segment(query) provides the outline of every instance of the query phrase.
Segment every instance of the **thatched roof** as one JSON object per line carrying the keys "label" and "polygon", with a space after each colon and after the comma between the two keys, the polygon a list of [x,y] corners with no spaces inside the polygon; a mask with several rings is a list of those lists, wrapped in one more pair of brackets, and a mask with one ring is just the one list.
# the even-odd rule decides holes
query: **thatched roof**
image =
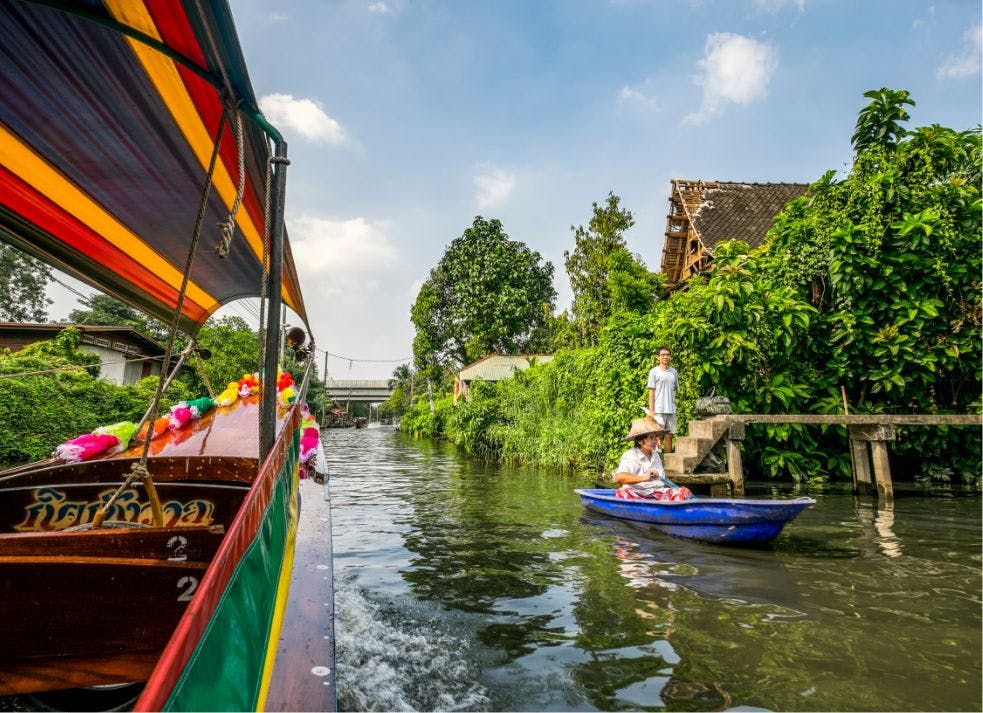
{"label": "thatched roof", "polygon": [[787,183],[740,183],[721,182],[706,184],[701,193],[701,201],[693,214],[696,229],[704,245],[711,248],[717,244],[728,240],[739,239],[754,247],[760,246],[772,224],[775,216],[782,211],[789,202],[805,194],[809,184]]}
{"label": "thatched roof", "polygon": [[715,245],[730,240],[741,240],[753,247],[761,245],[777,214],[781,212],[790,201],[805,194],[808,188],[806,183],[747,183],[673,179],[662,260],[662,272],[666,275],[668,288],[673,289],[695,274],[702,274],[708,269]]}

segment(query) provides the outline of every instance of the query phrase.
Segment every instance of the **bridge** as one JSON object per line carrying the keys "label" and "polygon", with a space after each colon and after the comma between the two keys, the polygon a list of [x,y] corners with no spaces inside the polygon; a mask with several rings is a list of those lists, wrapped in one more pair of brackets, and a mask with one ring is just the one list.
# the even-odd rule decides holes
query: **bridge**
{"label": "bridge", "polygon": [[378,380],[353,380],[329,379],[325,382],[325,391],[328,397],[340,403],[348,401],[357,402],[368,402],[379,403],[387,400],[392,392],[389,380],[384,379]]}

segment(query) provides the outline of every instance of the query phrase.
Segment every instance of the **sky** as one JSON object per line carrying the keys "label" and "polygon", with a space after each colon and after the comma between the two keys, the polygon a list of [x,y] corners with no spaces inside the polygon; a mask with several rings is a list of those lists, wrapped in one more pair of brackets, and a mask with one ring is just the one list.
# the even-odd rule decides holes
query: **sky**
{"label": "sky", "polygon": [[[914,100],[911,127],[937,123],[963,131],[981,123],[981,6],[979,1],[829,0],[229,0],[255,92],[264,113],[286,138],[289,148],[286,220],[312,330],[331,378],[386,378],[412,355],[411,305],[446,248],[479,216],[500,219],[507,234],[554,264],[558,313],[571,304],[563,253],[574,248],[573,227],[588,224],[593,209],[613,191],[636,220],[624,239],[652,271],[659,269],[672,178],[752,182],[813,182],[830,169],[849,170],[851,135],[867,89],[907,89]],[[76,307],[74,296],[56,284],[49,315],[57,320]],[[217,313],[250,316],[256,307],[235,303]]]}

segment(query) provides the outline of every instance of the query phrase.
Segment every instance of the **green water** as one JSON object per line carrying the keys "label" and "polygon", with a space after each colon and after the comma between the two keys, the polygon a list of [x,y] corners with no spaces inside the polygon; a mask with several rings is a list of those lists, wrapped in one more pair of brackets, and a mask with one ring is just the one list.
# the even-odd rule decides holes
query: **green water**
{"label": "green water", "polygon": [[[689,542],[585,511],[571,488],[592,484],[558,473],[483,464],[446,445],[413,440],[390,429],[326,430],[334,536],[340,706],[347,710],[575,710],[981,711],[981,503],[979,493],[937,489],[932,496],[901,490],[892,510],[846,493],[809,493],[818,500],[765,549],[740,549]],[[803,493],[761,487],[749,496],[780,497]]]}

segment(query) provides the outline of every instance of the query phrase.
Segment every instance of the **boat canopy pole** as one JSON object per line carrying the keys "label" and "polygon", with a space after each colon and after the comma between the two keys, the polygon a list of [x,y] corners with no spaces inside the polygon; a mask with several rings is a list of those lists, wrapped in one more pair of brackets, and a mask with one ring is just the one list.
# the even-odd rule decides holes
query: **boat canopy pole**
{"label": "boat canopy pole", "polygon": [[259,456],[261,464],[273,447],[276,435],[278,361],[281,325],[282,285],[286,169],[289,164],[286,142],[281,138],[274,143],[273,170],[270,191],[272,195],[269,220],[270,230],[269,243],[269,271],[263,276],[266,281],[267,311],[261,398],[261,410]]}

